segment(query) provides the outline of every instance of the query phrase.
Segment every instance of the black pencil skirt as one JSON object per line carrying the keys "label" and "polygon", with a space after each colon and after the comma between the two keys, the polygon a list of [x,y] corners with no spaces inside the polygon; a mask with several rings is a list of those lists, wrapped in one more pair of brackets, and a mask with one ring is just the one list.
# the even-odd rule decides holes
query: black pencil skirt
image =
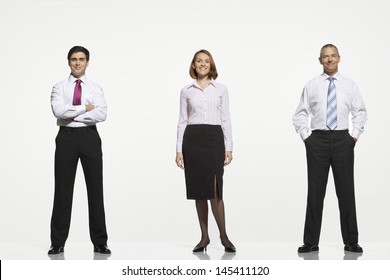
{"label": "black pencil skirt", "polygon": [[218,197],[222,199],[223,189],[223,178],[225,153],[224,138],[222,129],[220,125],[209,125],[201,124],[199,125],[188,125],[185,130],[183,138],[183,144],[182,148],[185,168],[185,175],[187,199],[206,200],[215,198],[214,183],[216,179],[216,189]]}

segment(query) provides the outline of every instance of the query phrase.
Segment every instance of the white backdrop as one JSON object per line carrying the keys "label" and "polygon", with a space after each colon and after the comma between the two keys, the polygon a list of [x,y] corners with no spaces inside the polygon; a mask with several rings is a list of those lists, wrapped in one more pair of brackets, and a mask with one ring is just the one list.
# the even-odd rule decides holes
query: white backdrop
{"label": "white backdrop", "polygon": [[[69,75],[66,57],[68,50],[75,45],[85,46],[92,52],[87,77],[103,86],[108,104],[108,120],[98,126],[103,141],[105,200],[107,224],[110,241],[123,242],[180,242],[193,244],[199,236],[194,202],[185,200],[184,174],[174,163],[180,89],[191,81],[188,72],[190,61],[195,51],[205,47],[213,54],[219,73],[218,81],[228,85],[233,123],[234,161],[225,170],[225,197],[228,232],[233,242],[294,242],[301,244],[306,203],[306,165],[304,145],[292,125],[291,119],[299,100],[303,84],[323,71],[317,59],[322,45],[332,43],[338,46],[341,56],[340,71],[358,83],[367,107],[369,119],[355,150],[356,195],[360,236],[361,242],[387,242],[390,235],[389,217],[390,209],[389,198],[390,192],[388,126],[390,40],[388,35],[390,4],[385,0],[335,0],[323,1],[301,0],[182,1],[178,0],[108,1],[82,0],[0,0],[0,54],[1,134],[0,156],[0,241],[35,244],[46,249],[50,244],[49,229],[54,189],[54,139],[58,129],[50,108],[50,94],[52,86]],[[86,189],[80,165],[75,190],[71,230],[68,241],[89,242]],[[337,201],[331,176],[325,202],[321,242],[342,242],[339,223]],[[214,220],[210,217],[213,240],[218,236]]]}

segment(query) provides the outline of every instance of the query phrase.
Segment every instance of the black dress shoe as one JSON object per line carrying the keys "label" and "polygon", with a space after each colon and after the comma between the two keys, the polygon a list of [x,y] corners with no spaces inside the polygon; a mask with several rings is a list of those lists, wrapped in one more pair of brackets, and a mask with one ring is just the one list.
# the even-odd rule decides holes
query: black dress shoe
{"label": "black dress shoe", "polygon": [[100,245],[94,245],[94,252],[96,252],[102,254],[111,254],[111,252],[107,245],[106,244],[102,244]]}
{"label": "black dress shoe", "polygon": [[318,251],[319,249],[320,248],[316,245],[313,245],[305,243],[304,245],[298,248],[298,253],[307,253],[315,251]]}
{"label": "black dress shoe", "polygon": [[360,245],[356,243],[352,243],[348,245],[345,245],[344,250],[347,251],[357,253],[362,253],[363,251],[362,247],[358,246]]}
{"label": "black dress shoe", "polygon": [[59,254],[64,252],[64,246],[60,246],[52,245],[49,250],[48,253],[50,255]]}

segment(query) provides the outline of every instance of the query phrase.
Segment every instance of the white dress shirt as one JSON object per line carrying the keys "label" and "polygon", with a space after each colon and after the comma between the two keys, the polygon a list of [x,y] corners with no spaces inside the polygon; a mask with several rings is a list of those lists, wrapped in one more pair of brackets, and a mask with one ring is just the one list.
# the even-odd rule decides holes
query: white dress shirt
{"label": "white dress shirt", "polygon": [[[293,123],[297,132],[304,141],[309,135],[309,117],[310,119],[310,130],[329,130],[326,124],[327,112],[327,95],[329,84],[328,75],[324,73],[307,83],[304,89],[297,109],[293,117]],[[343,75],[336,73],[333,77],[335,78],[334,82],[336,90],[337,106],[337,125],[336,130],[345,130],[349,128],[349,115],[351,112],[353,128],[351,136],[357,139],[364,130],[364,125],[367,119],[367,112],[362,98],[356,83]]]}
{"label": "white dress shirt", "polygon": [[228,89],[224,85],[211,80],[208,86],[203,91],[196,81],[186,86],[181,90],[180,99],[180,110],[177,134],[177,139],[176,152],[182,152],[183,135],[187,125],[200,124],[221,125],[224,137],[225,149],[227,151],[232,151],[233,146],[232,139],[232,128],[229,107]]}
{"label": "white dress shirt", "polygon": [[[72,105],[73,101],[74,90],[77,78],[70,74],[69,78],[58,83],[53,87],[51,95],[51,104],[53,113],[57,120],[57,126],[77,127],[81,127],[94,125],[99,122],[105,121],[107,113],[107,107],[102,88],[98,85],[88,80],[85,75],[80,78],[82,90],[81,99],[81,105]],[[85,105],[89,104],[94,105],[95,109],[87,112]]]}

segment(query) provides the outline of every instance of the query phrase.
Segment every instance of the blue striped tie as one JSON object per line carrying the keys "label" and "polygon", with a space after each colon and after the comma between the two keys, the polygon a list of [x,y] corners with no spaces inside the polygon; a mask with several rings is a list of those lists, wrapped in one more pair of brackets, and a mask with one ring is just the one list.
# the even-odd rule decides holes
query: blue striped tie
{"label": "blue striped tie", "polygon": [[336,93],[336,89],[334,83],[334,77],[329,77],[328,80],[330,81],[328,90],[327,101],[327,126],[330,130],[334,130],[337,126],[337,106]]}

